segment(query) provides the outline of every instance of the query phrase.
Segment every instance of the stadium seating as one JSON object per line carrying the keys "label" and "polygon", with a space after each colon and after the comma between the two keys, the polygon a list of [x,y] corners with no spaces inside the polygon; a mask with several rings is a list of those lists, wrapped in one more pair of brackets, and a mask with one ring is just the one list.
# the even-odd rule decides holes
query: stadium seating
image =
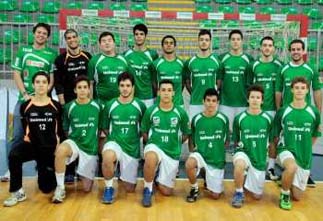
{"label": "stadium seating", "polygon": [[281,9],[281,13],[286,14],[298,14],[298,9],[294,7],[282,7]]}
{"label": "stadium seating", "polygon": [[104,3],[100,2],[90,2],[87,6],[88,9],[92,9],[103,10],[104,8]]}
{"label": "stadium seating", "polygon": [[113,11],[119,11],[126,10],[126,6],[124,4],[118,3],[114,3],[109,5],[109,9]]}
{"label": "stadium seating", "polygon": [[17,2],[13,0],[0,0],[0,11],[13,11],[17,9]]}
{"label": "stadium seating", "polygon": [[139,3],[135,3],[130,5],[130,10],[133,11],[145,11],[147,10],[147,6],[148,5]]}
{"label": "stadium seating", "polygon": [[272,0],[255,0],[255,2],[259,5],[264,5],[269,4],[273,2]]}
{"label": "stadium seating", "polygon": [[260,8],[259,12],[262,14],[275,14],[276,13],[276,9],[273,7],[264,7]]}
{"label": "stadium seating", "polygon": [[72,1],[68,2],[65,6],[66,9],[82,9],[83,5],[83,3],[81,2]]}
{"label": "stadium seating", "polygon": [[206,13],[213,12],[213,8],[209,5],[197,5],[196,8],[196,12],[202,13]]}
{"label": "stadium seating", "polygon": [[58,13],[60,8],[60,2],[54,1],[47,1],[49,2],[44,2],[41,11],[45,13]]}
{"label": "stadium seating", "polygon": [[34,0],[26,0],[21,2],[20,11],[23,12],[37,12],[39,9],[39,2]]}
{"label": "stadium seating", "polygon": [[241,13],[244,13],[249,14],[247,13],[251,14],[249,13],[255,13],[256,12],[255,7],[251,6],[239,6],[238,10],[240,14]]}

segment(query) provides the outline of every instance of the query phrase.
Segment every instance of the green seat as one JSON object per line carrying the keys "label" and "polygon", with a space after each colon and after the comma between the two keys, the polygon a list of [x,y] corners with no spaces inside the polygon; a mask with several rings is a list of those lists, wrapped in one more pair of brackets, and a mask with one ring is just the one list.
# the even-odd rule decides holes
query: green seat
{"label": "green seat", "polygon": [[315,8],[309,7],[311,8],[305,8],[303,9],[303,13],[307,15],[310,19],[317,20],[321,19],[322,18],[322,14],[320,9],[319,8]]}
{"label": "green seat", "polygon": [[83,45],[89,45],[90,39],[90,34],[85,32],[81,32],[83,33],[80,33],[80,44]]}
{"label": "green seat", "polygon": [[308,38],[308,50],[311,51],[315,51],[317,48],[317,38],[316,38],[310,37],[312,38]]}
{"label": "green seat", "polygon": [[6,64],[11,62],[11,56],[10,51],[12,51],[8,48],[4,49],[6,48],[1,48],[0,51],[0,64]]}
{"label": "green seat", "polygon": [[283,38],[277,38],[273,40],[275,41],[275,46],[277,49],[281,49],[285,48],[285,42]]}
{"label": "green seat", "polygon": [[195,0],[195,3],[199,4],[210,3],[211,3],[211,0]]}
{"label": "green seat", "polygon": [[129,21],[129,22],[131,25],[132,26],[139,24],[145,24],[145,20],[142,18],[131,18]]}
{"label": "green seat", "polygon": [[297,8],[291,7],[282,7],[281,9],[281,13],[289,15],[287,14],[298,14],[299,13]]}
{"label": "green seat", "polygon": [[228,4],[232,2],[232,0],[213,0],[216,2],[214,3],[224,4]]}
{"label": "green seat", "polygon": [[110,10],[115,11],[122,11],[126,10],[126,6],[124,4],[116,3],[112,3],[109,7]]}
{"label": "green seat", "polygon": [[59,45],[60,37],[59,32],[57,31],[55,32],[53,32],[52,36],[51,34],[52,45],[56,45],[55,46]]}
{"label": "green seat", "polygon": [[26,42],[28,45],[32,45],[34,40],[34,34],[32,32],[28,32],[26,40]]}
{"label": "green seat", "polygon": [[11,43],[15,44],[19,43],[19,32],[16,30],[6,30],[2,33],[2,37],[0,39],[0,43],[4,43],[10,45]]}
{"label": "green seat", "polygon": [[147,11],[147,5],[145,4],[135,3],[130,5],[130,10],[133,11]]}
{"label": "green seat", "polygon": [[87,7],[89,9],[103,10],[104,8],[104,3],[100,2],[90,2]]}
{"label": "green seat", "polygon": [[118,48],[121,44],[121,35],[118,33],[113,33],[114,35],[115,40],[115,44]]}
{"label": "green seat", "polygon": [[83,2],[82,2],[70,1],[72,2],[68,2],[65,7],[67,9],[82,9],[83,5]]}
{"label": "green seat", "polygon": [[7,22],[8,20],[8,14],[6,14],[2,13],[1,15],[0,13],[0,22]]}
{"label": "green seat", "polygon": [[252,37],[249,41],[249,45],[251,49],[258,49],[259,47],[259,39],[256,37]]}
{"label": "green seat", "polygon": [[220,47],[220,38],[216,36],[212,38],[212,48],[213,50],[221,48]]}
{"label": "green seat", "polygon": [[0,11],[13,11],[17,9],[17,4],[16,0],[0,0]]}
{"label": "green seat", "polygon": [[257,28],[263,28],[263,24],[261,22],[257,21],[245,21],[243,22],[244,26],[245,26],[249,28],[254,28],[252,29]]}
{"label": "green seat", "polygon": [[323,22],[319,21],[317,22],[312,22],[310,28],[316,30],[323,29]]}
{"label": "green seat", "polygon": [[277,0],[277,4],[284,5],[289,5],[293,3],[293,0]]}
{"label": "green seat", "polygon": [[314,4],[314,0],[297,0],[297,3],[301,5],[310,5]]}
{"label": "green seat", "polygon": [[130,48],[134,46],[134,38],[132,34],[129,34],[127,40],[128,45]]}
{"label": "green seat", "polygon": [[323,0],[317,0],[317,4],[322,5],[323,5]]}
{"label": "green seat", "polygon": [[226,13],[233,13],[234,11],[234,7],[233,6],[225,5],[220,5],[218,9],[219,12]]}
{"label": "green seat", "polygon": [[48,23],[55,23],[56,21],[56,17],[52,15],[41,14],[37,16],[37,22]]}
{"label": "green seat", "polygon": [[236,0],[236,3],[239,4],[250,4],[253,2],[250,0]]}
{"label": "green seat", "polygon": [[240,13],[251,14],[255,13],[255,8],[252,6],[239,6],[238,10],[239,12]]}
{"label": "green seat", "polygon": [[264,8],[260,8],[259,12],[262,14],[270,14],[268,15],[275,14],[276,13],[276,9],[272,7],[262,7]]}
{"label": "green seat", "polygon": [[91,32],[90,37],[89,41],[90,39],[90,44],[93,45],[97,45],[98,39],[98,35],[96,33],[92,33]]}
{"label": "green seat", "polygon": [[239,21],[235,20],[223,20],[221,23],[221,27],[228,28],[238,28],[240,25]]}
{"label": "green seat", "polygon": [[27,14],[20,13],[13,16],[13,22],[22,23],[31,23],[33,20],[31,15],[26,13]]}
{"label": "green seat", "polygon": [[49,2],[45,2],[43,3],[42,12],[46,13],[50,13],[54,14],[59,12],[60,8],[60,2],[56,1],[47,1]]}
{"label": "green seat", "polygon": [[202,28],[215,28],[217,25],[217,21],[215,20],[201,20],[199,23],[199,27]]}
{"label": "green seat", "polygon": [[272,0],[255,0],[255,2],[259,5],[261,5],[272,4]]}
{"label": "green seat", "polygon": [[30,12],[28,13],[37,12],[39,9],[39,3],[38,1],[30,0],[24,0],[23,2],[22,0],[20,11],[23,12]]}
{"label": "green seat", "polygon": [[197,5],[196,8],[196,12],[201,13],[206,13],[213,12],[213,10],[212,6],[208,5]]}

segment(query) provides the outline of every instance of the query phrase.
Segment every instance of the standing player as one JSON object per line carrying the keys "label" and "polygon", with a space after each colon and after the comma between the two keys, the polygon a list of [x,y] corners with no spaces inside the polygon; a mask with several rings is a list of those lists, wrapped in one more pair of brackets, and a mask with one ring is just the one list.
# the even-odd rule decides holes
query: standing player
{"label": "standing player", "polygon": [[219,84],[219,88],[221,92],[221,101],[220,110],[228,116],[230,124],[230,131],[232,131],[232,125],[234,117],[239,113],[245,110],[247,105],[246,91],[249,83],[247,83],[247,66],[254,60],[251,56],[243,52],[243,33],[239,30],[232,30],[229,34],[230,48],[229,52],[223,54],[219,57],[222,64],[219,76],[220,83]]}
{"label": "standing player", "polygon": [[[156,170],[159,166],[159,172],[156,179],[158,183],[158,187],[162,194],[167,196],[171,195],[175,184],[175,180],[178,169],[180,153],[181,153],[181,141],[184,142],[190,133],[189,120],[187,115],[184,109],[178,106],[174,105],[173,101],[174,91],[174,87],[172,81],[168,80],[161,80],[159,84],[159,89],[158,93],[160,97],[160,103],[152,106],[146,111],[142,121],[141,130],[143,134],[143,139],[146,144],[144,151],[144,157],[145,161],[144,166],[144,186],[142,204],[145,207],[150,207],[152,203],[151,200],[152,195],[153,181],[156,174]],[[180,130],[183,135],[179,135]]]}
{"label": "standing player", "polygon": [[115,196],[114,197],[113,179],[115,170],[118,162],[120,165],[120,178],[123,182],[127,192],[134,192],[135,190],[137,179],[137,173],[140,155],[140,123],[146,108],[145,104],[139,99],[133,97],[133,91],[135,83],[132,75],[127,73],[123,73],[118,76],[118,82],[120,94],[118,98],[112,99],[105,107],[103,115],[103,128],[106,132],[107,136],[107,142],[104,146],[102,152],[103,161],[102,166],[102,170],[105,180],[105,187],[102,202],[109,204],[113,203]]}
{"label": "standing player", "polygon": [[[39,71],[43,71],[47,73],[50,77],[48,92],[50,92],[52,88],[54,82],[53,71],[53,64],[54,60],[57,55],[55,51],[51,49],[46,46],[47,41],[51,33],[51,29],[49,25],[44,23],[38,23],[33,27],[34,41],[32,45],[22,46],[18,50],[16,58],[12,66],[13,72],[13,76],[14,80],[19,92],[18,102],[15,106],[13,116],[13,139],[9,145],[10,149],[17,145],[23,141],[23,136],[24,132],[21,124],[20,107],[23,102],[29,100],[34,94],[34,89],[32,85],[32,79],[35,74]],[[8,180],[9,174],[7,173],[2,181]]]}
{"label": "standing player", "polygon": [[[276,76],[279,74],[282,64],[277,58],[274,58],[275,47],[273,38],[269,36],[266,36],[261,39],[260,43],[260,47],[261,53],[260,57],[249,66],[250,81],[254,83],[262,86],[264,90],[264,98],[262,106],[262,110],[265,111],[273,117],[274,117],[276,108],[275,103],[275,86]],[[276,152],[275,147],[271,144],[269,147],[269,160],[267,170],[268,177],[272,180],[277,180],[279,176],[275,175],[275,170],[274,170],[276,158]]]}
{"label": "standing player", "polygon": [[56,147],[59,143],[62,132],[61,127],[61,111],[60,104],[52,99],[47,95],[49,87],[50,78],[46,72],[41,71],[34,74],[31,80],[34,90],[34,94],[31,99],[21,104],[20,113],[22,117],[22,122],[25,133],[22,143],[19,144],[12,149],[9,155],[10,185],[9,191],[11,192],[11,197],[10,197],[4,201],[4,206],[13,206],[20,202],[26,200],[26,195],[22,187],[22,167],[24,162],[35,160],[37,164],[38,176],[38,185],[40,190],[44,193],[48,193],[54,190],[56,186],[54,167],[54,154]]}
{"label": "standing player", "polygon": [[282,186],[279,205],[282,209],[289,210],[292,208],[291,198],[290,195],[292,194],[293,199],[299,201],[306,188],[307,179],[309,178],[310,170],[312,162],[312,147],[317,137],[321,136],[320,125],[320,114],[318,109],[307,102],[307,95],[309,91],[309,82],[303,77],[295,77],[291,83],[291,92],[293,96],[293,100],[290,104],[285,106],[278,111],[275,118],[275,140],[279,141],[277,149],[279,161],[284,169],[282,176]]}
{"label": "standing player", "polygon": [[175,52],[176,44],[176,40],[174,36],[170,35],[167,35],[162,38],[161,44],[163,52],[163,56],[154,61],[154,65],[157,77],[158,83],[166,79],[172,81],[174,85],[174,89],[175,93],[173,101],[175,105],[179,105],[183,106],[184,105],[182,93],[183,88],[184,84],[184,65],[183,61],[176,56]]}
{"label": "standing player", "polygon": [[[235,117],[233,127],[233,139],[236,146],[236,150],[233,158],[234,172],[235,192],[232,201],[232,206],[236,208],[242,207],[244,200],[244,196],[243,187],[252,193],[252,198],[259,199],[262,197],[265,180],[265,176],[266,164],[268,141],[272,142],[272,117],[261,109],[264,97],[264,91],[262,87],[258,85],[253,85],[248,88],[247,96],[249,105],[247,110],[242,112]],[[247,170],[246,180],[244,183],[245,177],[245,172]]]}
{"label": "standing player", "polygon": [[154,73],[153,61],[157,59],[158,55],[156,51],[148,48],[145,44],[146,39],[148,32],[146,25],[142,24],[138,24],[133,27],[133,32],[135,43],[134,48],[127,50],[124,54],[126,58],[131,69],[130,69],[132,73],[135,78],[135,97],[139,98],[145,103],[147,107],[153,105],[154,101],[154,94],[157,89],[155,71]]}
{"label": "standing player", "polygon": [[218,72],[220,68],[220,62],[216,55],[212,54],[210,49],[212,36],[210,31],[204,29],[199,31],[198,38],[199,50],[198,54],[187,60],[185,65],[186,71],[186,87],[190,94],[191,94],[189,112],[190,120],[197,114],[203,111],[203,97],[204,93],[207,88],[213,88],[217,89],[217,78]]}
{"label": "standing player", "polygon": [[82,75],[76,78],[75,83],[75,91],[77,98],[65,105],[64,109],[63,126],[67,139],[58,146],[55,156],[55,172],[57,185],[52,201],[54,203],[62,203],[65,196],[65,191],[64,180],[66,165],[71,163],[77,159],[79,160],[78,167],[76,172],[81,176],[84,191],[89,192],[91,189],[97,166],[98,140],[98,136],[99,120],[101,108],[97,102],[89,98],[90,92],[90,82],[86,76]]}
{"label": "standing player", "polygon": [[204,93],[203,103],[204,105],[204,111],[194,116],[191,124],[192,134],[189,141],[191,154],[186,162],[186,170],[191,186],[190,194],[186,198],[188,202],[196,202],[199,192],[196,177],[201,169],[204,168],[206,175],[206,181],[207,187],[211,192],[211,198],[218,199],[223,191],[223,184],[225,160],[225,144],[229,142],[229,125],[228,118],[217,110],[218,108],[219,96],[217,90],[213,88],[208,88]]}

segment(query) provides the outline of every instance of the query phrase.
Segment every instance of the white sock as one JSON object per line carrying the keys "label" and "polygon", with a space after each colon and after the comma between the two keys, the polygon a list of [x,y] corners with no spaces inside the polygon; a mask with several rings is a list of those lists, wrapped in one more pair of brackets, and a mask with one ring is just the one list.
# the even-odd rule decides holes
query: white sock
{"label": "white sock", "polygon": [[267,170],[268,170],[275,167],[275,165],[276,159],[274,158],[269,158],[268,163],[268,165]]}
{"label": "white sock", "polygon": [[144,188],[146,188],[147,187],[152,193],[153,183],[154,182],[148,182],[144,181]]}
{"label": "white sock", "polygon": [[198,189],[198,183],[197,182],[193,184],[191,184],[191,188]]}
{"label": "white sock", "polygon": [[244,193],[243,188],[236,188],[236,192],[240,192],[243,193],[243,191]]}
{"label": "white sock", "polygon": [[105,180],[105,185],[107,188],[112,187],[113,187],[113,178],[109,179],[105,179],[104,182]]}
{"label": "white sock", "polygon": [[64,171],[63,173],[57,173],[55,172],[56,179],[57,185],[58,186],[63,189],[65,189],[64,180],[65,175]]}
{"label": "white sock", "polygon": [[290,190],[284,191],[286,190],[281,189],[281,193],[286,195],[290,195]]}

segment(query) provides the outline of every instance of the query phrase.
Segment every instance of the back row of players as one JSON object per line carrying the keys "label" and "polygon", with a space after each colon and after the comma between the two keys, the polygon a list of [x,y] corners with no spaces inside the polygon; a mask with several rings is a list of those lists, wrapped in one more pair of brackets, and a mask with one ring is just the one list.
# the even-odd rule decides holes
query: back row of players
{"label": "back row of players", "polygon": [[[66,30],[65,37],[68,50],[55,59],[55,71],[51,65],[55,57],[53,52],[46,47],[46,41],[50,34],[50,26],[40,23],[33,28],[35,38],[33,46],[21,48],[13,65],[15,81],[20,92],[19,100],[15,110],[16,116],[22,115],[27,123],[20,136],[16,136],[18,131],[19,118],[14,121],[15,143],[9,157],[9,167],[11,174],[10,185],[11,196],[3,204],[10,206],[26,199],[21,182],[21,165],[25,161],[35,158],[38,164],[39,178],[39,188],[45,192],[51,191],[57,185],[52,202],[62,202],[65,196],[64,175],[66,157],[69,163],[79,157],[78,173],[84,178],[84,190],[90,190],[96,167],[97,144],[96,139],[99,129],[106,129],[107,141],[102,150],[103,161],[102,168],[106,186],[104,192],[102,202],[113,203],[115,193],[112,184],[115,165],[118,160],[121,168],[121,180],[125,181],[127,190],[134,192],[139,154],[139,125],[140,121],[144,140],[149,143],[145,148],[144,183],[143,206],[151,206],[152,186],[156,168],[159,164],[158,186],[163,194],[170,195],[174,186],[180,152],[180,144],[177,137],[181,128],[183,142],[191,132],[187,115],[183,108],[182,90],[185,84],[191,95],[190,108],[189,112],[192,120],[192,132],[190,150],[197,148],[197,152],[190,155],[186,165],[192,189],[186,200],[195,201],[199,192],[195,177],[196,169],[206,167],[206,183],[213,196],[217,198],[223,190],[224,145],[229,139],[229,130],[233,131],[233,140],[239,144],[234,158],[236,191],[231,204],[236,207],[241,207],[244,199],[243,188],[243,170],[249,168],[245,186],[257,198],[261,197],[266,167],[266,152],[268,140],[273,141],[272,130],[272,116],[276,108],[281,107],[282,95],[285,106],[276,117],[278,122],[286,122],[274,124],[283,127],[276,130],[276,137],[283,131],[281,146],[289,150],[282,159],[283,166],[287,168],[283,175],[283,185],[280,206],[285,209],[291,208],[289,191],[293,182],[293,196],[298,200],[309,175],[312,142],[310,138],[318,135],[317,131],[320,119],[318,110],[310,105],[310,100],[304,100],[311,83],[313,89],[315,105],[321,110],[321,94],[317,73],[303,61],[304,43],[300,40],[291,41],[290,49],[292,61],[284,66],[274,57],[274,40],[270,37],[264,37],[261,41],[261,57],[256,61],[242,52],[243,34],[238,30],[230,31],[229,38],[231,44],[230,51],[219,57],[210,52],[211,34],[208,30],[201,30],[198,35],[199,52],[185,63],[175,56],[176,40],[171,34],[162,38],[163,55],[157,59],[157,53],[146,48],[145,41],[148,32],[145,24],[136,25],[133,30],[136,45],[122,56],[116,54],[113,34],[104,31],[99,38],[101,53],[93,57],[79,48],[78,36],[75,30]],[[36,83],[39,83],[35,74],[40,70],[48,74],[52,78],[46,82],[50,91],[55,76],[55,85],[61,106],[69,102],[64,108],[64,129],[68,134],[68,139],[61,143],[56,151],[55,165],[56,173],[55,180],[46,178],[53,177],[53,160],[44,160],[44,149],[37,145],[29,145],[33,142],[30,136],[34,130],[40,132],[32,136],[38,137],[42,131],[47,131],[46,123],[53,124],[54,114],[47,110],[42,117],[38,116]],[[292,91],[299,91],[298,96],[304,95],[302,104],[292,104]],[[271,148],[270,169],[275,165],[275,148]],[[157,105],[153,105],[157,87],[155,82],[159,83],[159,101]],[[55,146],[51,153],[55,150],[58,141],[49,144],[47,138],[44,143],[47,148]],[[26,150],[26,146],[33,146],[35,154],[28,150],[24,155],[18,151]],[[292,116],[299,109],[307,116],[298,117]],[[260,83],[264,89],[253,85],[247,93],[246,88],[253,83]],[[98,102],[89,99],[88,90],[93,93]],[[220,100],[221,104],[219,109],[229,117],[217,111],[217,104]],[[51,101],[52,106],[59,112],[59,105]],[[102,112],[99,104],[108,102]],[[297,76],[304,76],[296,81],[290,84]],[[88,75],[90,82],[86,79],[78,76]],[[58,134],[57,121],[55,130],[49,130]],[[71,83],[78,79],[75,89]],[[286,139],[286,131],[289,136],[296,139]],[[103,120],[99,125],[99,112]],[[39,125],[31,130],[33,124]],[[137,97],[133,99],[133,91]],[[20,106],[24,100],[28,102]],[[249,107],[245,112],[248,101]],[[220,99],[216,87],[220,92]]]}

